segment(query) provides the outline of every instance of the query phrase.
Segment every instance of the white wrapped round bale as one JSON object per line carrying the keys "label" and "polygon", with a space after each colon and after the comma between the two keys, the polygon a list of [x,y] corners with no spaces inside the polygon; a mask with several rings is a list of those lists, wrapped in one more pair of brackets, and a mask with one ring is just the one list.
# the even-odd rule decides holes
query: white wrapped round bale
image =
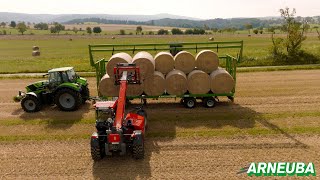
{"label": "white wrapped round bale", "polygon": [[142,51],[142,52],[137,53],[133,58],[133,60],[132,62],[139,66],[140,70],[140,76],[143,80],[144,79],[149,76],[152,76],[154,72],[155,68],[155,63],[154,59],[150,53]]}
{"label": "white wrapped round bale", "polygon": [[175,55],[174,59],[174,63],[175,69],[180,70],[186,74],[190,73],[195,67],[195,57],[189,52],[186,51],[182,51]]}
{"label": "white wrapped round bale", "polygon": [[174,70],[170,72],[169,72],[166,77],[166,90],[168,94],[173,95],[181,95],[187,92],[187,78],[184,72],[183,72],[179,70]]}
{"label": "white wrapped round bale", "polygon": [[218,68],[219,64],[219,60],[218,55],[214,52],[210,50],[203,50],[197,54],[196,59],[196,65],[197,69],[201,70],[207,73],[210,73]]}
{"label": "white wrapped round bale", "polygon": [[105,74],[101,79],[99,85],[99,91],[101,95],[106,96],[110,96],[115,97],[119,95],[119,86],[117,86],[114,84],[115,82],[114,78],[111,77],[107,74]]}
{"label": "white wrapped round bale", "polygon": [[174,59],[172,55],[168,52],[159,52],[155,57],[155,70],[160,72],[164,74],[166,74],[173,70],[174,68]]}
{"label": "white wrapped round bale", "polygon": [[188,74],[187,80],[187,84],[188,90],[191,94],[205,94],[209,92],[210,90],[210,79],[208,74],[203,71],[199,70],[195,70]]}
{"label": "white wrapped round bale", "polygon": [[225,70],[221,68],[218,68],[218,69],[214,71],[210,74],[211,82],[211,91],[214,93],[230,93],[234,87],[235,83],[233,77]]}
{"label": "white wrapped round bale", "polygon": [[115,68],[118,63],[130,63],[132,62],[132,58],[129,54],[122,52],[121,53],[117,53],[112,56],[109,60],[109,61],[106,66],[107,74],[108,74],[113,77],[114,77],[114,66]]}
{"label": "white wrapped round bale", "polygon": [[159,96],[163,94],[165,90],[165,84],[166,84],[164,75],[160,72],[159,71],[155,71],[153,76],[151,76],[145,79],[144,84],[144,91],[146,95],[151,96]]}

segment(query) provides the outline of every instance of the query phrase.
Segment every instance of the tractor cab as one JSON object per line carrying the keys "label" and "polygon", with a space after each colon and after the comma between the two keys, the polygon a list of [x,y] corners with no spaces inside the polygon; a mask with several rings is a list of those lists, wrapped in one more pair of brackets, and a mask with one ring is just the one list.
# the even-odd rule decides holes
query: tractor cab
{"label": "tractor cab", "polygon": [[60,68],[52,69],[48,71],[49,79],[49,84],[54,84],[58,85],[65,82],[75,82],[77,78],[78,77],[73,68],[74,67],[62,67],[64,68]]}

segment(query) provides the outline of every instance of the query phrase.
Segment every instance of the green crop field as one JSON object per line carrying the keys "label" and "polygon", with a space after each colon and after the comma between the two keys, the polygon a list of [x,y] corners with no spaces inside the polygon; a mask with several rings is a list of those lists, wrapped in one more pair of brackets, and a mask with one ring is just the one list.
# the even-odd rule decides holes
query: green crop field
{"label": "green crop field", "polygon": [[[269,50],[271,45],[271,34],[253,35],[249,37],[245,34],[213,34],[215,35],[169,35],[159,36],[155,35],[133,36],[128,35],[122,36],[117,36],[113,39],[107,35],[22,35],[4,35],[0,36],[0,73],[36,72],[44,72],[51,68],[65,66],[71,66],[75,67],[77,71],[93,71],[89,64],[88,45],[91,44],[121,44],[154,43],[187,42],[206,42],[209,38],[213,36],[216,41],[223,41],[244,40],[244,61],[238,65],[243,66],[257,66],[272,65],[272,58],[269,54]],[[310,53],[314,54],[315,56],[320,57],[320,42],[315,34],[308,34],[308,38],[303,45],[303,49]],[[37,57],[31,57],[32,47],[36,45],[40,47],[41,56]],[[100,54],[96,57],[108,59],[111,55],[111,52],[107,54]],[[219,55],[229,53],[235,55],[235,52],[225,51],[219,51]]]}

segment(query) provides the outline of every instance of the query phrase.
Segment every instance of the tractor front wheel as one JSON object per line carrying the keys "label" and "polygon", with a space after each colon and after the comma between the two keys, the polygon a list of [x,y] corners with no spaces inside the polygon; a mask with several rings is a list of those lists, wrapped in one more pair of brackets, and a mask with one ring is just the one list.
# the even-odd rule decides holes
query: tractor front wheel
{"label": "tractor front wheel", "polygon": [[55,98],[55,102],[60,109],[64,111],[73,111],[78,109],[82,102],[82,98],[80,93],[71,89],[65,88],[63,88],[56,93]]}
{"label": "tractor front wheel", "polygon": [[27,112],[31,113],[36,112],[40,110],[41,106],[39,99],[37,97],[30,95],[28,95],[22,99],[21,104],[22,107],[25,112]]}
{"label": "tractor front wheel", "polygon": [[143,144],[133,144],[133,149],[132,154],[133,152],[133,158],[138,159],[143,159],[144,157],[144,148]]}

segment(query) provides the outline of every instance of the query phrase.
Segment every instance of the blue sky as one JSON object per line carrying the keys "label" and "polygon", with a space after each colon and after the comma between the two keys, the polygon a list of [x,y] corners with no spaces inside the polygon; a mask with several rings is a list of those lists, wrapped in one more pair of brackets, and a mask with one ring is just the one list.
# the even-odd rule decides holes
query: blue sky
{"label": "blue sky", "polygon": [[150,15],[154,14],[165,13],[194,17],[203,19],[220,18],[245,17],[279,16],[279,9],[287,7],[292,8],[296,8],[297,12],[297,16],[311,16],[320,15],[320,0],[240,0],[160,0],[108,0],[37,0],[0,0],[0,12],[14,12],[38,14],[46,13],[47,14],[128,14]]}

